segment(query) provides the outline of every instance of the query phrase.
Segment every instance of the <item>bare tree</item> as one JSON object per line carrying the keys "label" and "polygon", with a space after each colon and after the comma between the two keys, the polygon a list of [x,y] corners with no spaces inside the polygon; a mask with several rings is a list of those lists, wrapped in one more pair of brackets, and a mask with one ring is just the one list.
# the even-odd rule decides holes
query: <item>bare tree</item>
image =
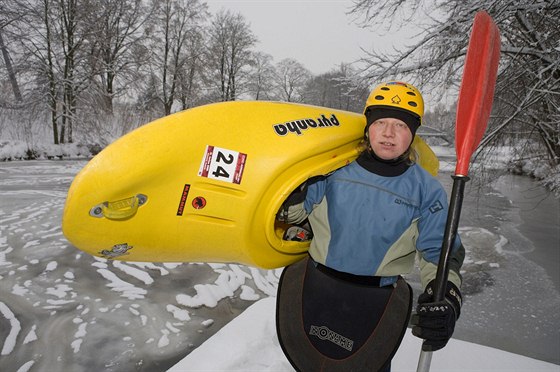
{"label": "bare tree", "polygon": [[198,28],[192,30],[188,40],[188,51],[185,62],[179,70],[179,79],[178,94],[181,105],[181,109],[187,109],[197,105],[201,101],[203,94],[202,74],[204,62],[204,41],[203,28]]}
{"label": "bare tree", "polygon": [[273,58],[271,55],[260,52],[255,52],[253,56],[251,64],[251,69],[248,86],[248,92],[254,100],[272,99],[273,88],[274,70],[272,63]]}
{"label": "bare tree", "polygon": [[125,92],[128,85],[136,76],[135,72],[138,68],[138,64],[142,62],[136,54],[138,47],[142,40],[143,32],[142,26],[151,14],[151,10],[144,6],[142,0],[98,0],[90,15],[91,25],[94,30],[94,55],[92,59],[93,69],[97,78],[96,82],[102,95],[102,100],[104,108],[108,113],[113,114],[113,102],[115,97]]}
{"label": "bare tree", "polygon": [[[5,0],[0,2],[0,49],[2,56],[8,79],[9,80],[16,103],[22,104],[22,96],[17,76],[17,72],[14,68],[9,47],[8,42],[5,38],[5,30],[10,28],[12,25],[16,24],[21,17],[21,15],[13,9],[13,4],[9,1]],[[16,33],[8,33],[8,37],[13,37],[14,39],[17,37]]]}
{"label": "bare tree", "polygon": [[305,101],[304,93],[305,91],[305,87],[312,75],[303,65],[294,59],[287,58],[279,62],[276,68],[275,80],[279,98],[284,101],[291,102],[301,102]]}
{"label": "bare tree", "polygon": [[18,41],[23,55],[21,60],[25,67],[29,80],[33,80],[35,87],[31,90],[32,100],[42,101],[47,106],[50,116],[50,125],[52,132],[53,143],[57,145],[60,141],[59,126],[59,103],[62,81],[60,74],[58,57],[61,53],[61,48],[57,47],[57,35],[61,35],[61,31],[57,31],[57,23],[58,15],[56,2],[52,0],[22,0],[20,1],[11,1],[9,5],[13,14],[19,15],[13,26],[16,32],[20,34]]}
{"label": "bare tree", "polygon": [[[353,11],[355,15],[362,15],[368,24],[383,25],[387,20],[397,27],[408,26],[411,19],[428,20],[429,24],[418,24],[420,35],[413,44],[390,53],[372,51],[362,60],[366,65],[366,75],[372,80],[406,76],[413,78],[432,92],[447,93],[459,84],[467,45],[474,15],[478,10],[486,10],[496,21],[501,31],[502,45],[502,54],[493,114],[488,133],[480,145],[489,147],[494,143],[509,144],[540,161],[549,161],[553,166],[560,163],[560,51],[558,44],[560,33],[558,22],[560,18],[560,5],[559,1],[508,0],[467,2],[460,0],[428,1],[414,2],[414,8],[409,8],[408,18],[397,17],[404,1],[357,0]],[[544,150],[535,152],[535,148]]]}
{"label": "bare tree", "polygon": [[193,60],[192,53],[199,53],[199,50],[188,50],[193,46],[198,48],[201,43],[193,43],[189,44],[189,40],[200,37],[200,29],[207,14],[207,6],[198,0],[170,0],[160,1],[154,0],[154,20],[149,29],[151,55],[150,72],[159,82],[158,94],[163,106],[163,112],[166,116],[171,113],[173,105],[176,100],[181,84],[181,79],[188,79],[188,62]]}
{"label": "bare tree", "polygon": [[354,69],[345,64],[341,64],[338,68],[327,73],[312,77],[308,82],[305,89],[305,102],[307,103],[330,107],[350,111],[359,112],[363,112],[365,103],[369,93],[369,87]]}
{"label": "bare tree", "polygon": [[88,86],[91,80],[90,45],[88,31],[89,27],[85,17],[89,12],[91,4],[86,0],[20,0],[12,2],[14,7],[21,16],[17,26],[21,32],[20,43],[25,55],[25,62],[28,76],[33,76],[36,88],[30,90],[33,94],[40,93],[50,112],[54,144],[68,142],[73,142],[74,125],[77,117],[78,103],[79,96]]}
{"label": "bare tree", "polygon": [[16,102],[22,102],[22,96],[19,88],[19,84],[13,67],[12,62],[9,51],[4,41],[2,33],[2,28],[0,24],[0,48],[8,76],[10,82],[12,87],[13,93],[15,97]]}
{"label": "bare tree", "polygon": [[78,61],[78,56],[84,35],[79,33],[80,21],[80,13],[78,9],[78,0],[58,0],[59,22],[60,37],[59,42],[62,47],[63,55],[62,83],[63,89],[62,120],[60,128],[60,142],[63,143],[67,140],[69,142],[73,142],[73,127],[77,106],[77,97],[79,89],[77,80],[80,79],[76,74]]}
{"label": "bare tree", "polygon": [[229,101],[236,100],[242,91],[242,88],[248,75],[248,68],[251,62],[252,56],[252,49],[257,40],[251,31],[249,25],[241,14],[235,14],[230,11],[220,10],[216,15],[210,27],[206,61],[208,66],[207,73],[207,78],[209,82],[218,86],[218,93],[220,101]]}

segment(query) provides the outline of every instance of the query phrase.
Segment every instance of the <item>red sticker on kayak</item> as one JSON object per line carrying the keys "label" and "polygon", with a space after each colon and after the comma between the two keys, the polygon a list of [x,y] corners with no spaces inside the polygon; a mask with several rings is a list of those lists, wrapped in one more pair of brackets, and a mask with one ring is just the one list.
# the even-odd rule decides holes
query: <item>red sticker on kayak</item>
{"label": "red sticker on kayak", "polygon": [[203,197],[199,196],[195,198],[194,198],[192,202],[192,204],[193,208],[197,209],[201,209],[205,207],[207,202],[206,203],[206,199]]}
{"label": "red sticker on kayak", "polygon": [[177,216],[182,216],[186,202],[190,188],[190,186],[189,184],[185,184],[183,190],[177,212]]}

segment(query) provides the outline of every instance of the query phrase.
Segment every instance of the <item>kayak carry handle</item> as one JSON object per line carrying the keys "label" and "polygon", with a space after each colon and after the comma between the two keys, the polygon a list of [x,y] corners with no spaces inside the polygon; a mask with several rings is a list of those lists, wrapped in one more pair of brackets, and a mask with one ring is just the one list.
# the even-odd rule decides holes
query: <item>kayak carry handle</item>
{"label": "kayak carry handle", "polygon": [[137,194],[137,195],[124,199],[112,202],[107,201],[94,206],[89,213],[91,217],[102,218],[104,217],[113,220],[121,220],[129,218],[135,215],[139,207],[143,205],[147,202],[147,196],[142,194]]}

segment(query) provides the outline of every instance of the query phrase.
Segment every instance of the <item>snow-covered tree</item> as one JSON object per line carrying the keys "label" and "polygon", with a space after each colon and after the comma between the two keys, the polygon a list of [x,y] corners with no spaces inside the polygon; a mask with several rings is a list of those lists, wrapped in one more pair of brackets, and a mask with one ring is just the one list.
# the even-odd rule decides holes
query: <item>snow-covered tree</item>
{"label": "snow-covered tree", "polygon": [[279,99],[288,102],[305,102],[304,92],[305,94],[305,87],[312,75],[301,63],[294,59],[290,58],[285,58],[276,65],[275,82],[277,94]]}
{"label": "snow-covered tree", "polygon": [[369,88],[364,79],[360,78],[359,73],[348,65],[342,63],[339,67],[329,72],[312,77],[308,82],[305,89],[305,103],[329,107],[356,112],[363,112],[365,103],[369,93]]}
{"label": "snow-covered tree", "polygon": [[244,17],[240,14],[235,14],[228,10],[220,10],[214,18],[210,26],[209,37],[206,59],[207,75],[207,80],[208,84],[217,88],[217,100],[224,101],[231,101],[236,100],[241,93],[249,75],[249,69],[252,59],[253,48],[257,40]]}
{"label": "snow-covered tree", "polygon": [[6,45],[3,38],[2,33],[2,26],[0,23],[0,49],[2,56],[3,61],[6,68],[7,75],[12,87],[13,92],[14,96],[16,102],[21,102],[22,100],[21,91],[20,93],[19,84],[13,66],[12,61],[9,50]]}
{"label": "snow-covered tree", "polygon": [[[197,0],[171,0],[159,1],[153,0],[154,15],[146,31],[147,49],[150,53],[148,66],[150,78],[146,80],[152,83],[158,81],[157,94],[162,104],[164,116],[170,114],[174,103],[179,98],[181,89],[185,87],[183,79],[189,79],[188,68],[196,68],[191,65],[194,56],[200,53],[199,49],[191,49],[191,47],[199,48],[200,44],[192,43],[192,38],[199,38],[205,20],[207,16],[207,5]],[[150,84],[146,89],[154,89]]]}
{"label": "snow-covered tree", "polygon": [[95,72],[95,83],[102,98],[100,102],[106,112],[113,114],[113,104],[115,97],[125,94],[128,86],[137,76],[136,72],[143,61],[139,60],[136,52],[143,41],[143,25],[151,14],[151,10],[144,6],[142,0],[98,0],[90,15],[91,25],[94,30],[94,49],[91,61]]}
{"label": "snow-covered tree", "polygon": [[13,25],[20,35],[18,40],[22,61],[21,71],[27,82],[33,81],[33,86],[28,91],[31,100],[28,104],[40,101],[47,107],[50,113],[50,123],[54,143],[73,143],[80,96],[90,85],[92,74],[91,58],[92,40],[89,30],[88,17],[94,5],[90,0],[23,0],[11,1],[10,7],[12,14],[19,14]]}
{"label": "snow-covered tree", "polygon": [[248,93],[251,98],[256,100],[271,99],[273,98],[273,91],[274,67],[272,63],[273,57],[268,54],[260,52],[255,52],[253,55],[251,65],[251,70],[248,83]]}
{"label": "snow-covered tree", "polygon": [[501,59],[492,117],[486,137],[482,142],[482,147],[496,143],[512,145],[537,161],[549,161],[553,165],[560,164],[560,29],[558,25],[560,18],[560,5],[559,1],[539,0],[482,0],[474,1],[452,0],[427,0],[404,4],[402,0],[385,1],[377,0],[355,0],[353,13],[362,17],[364,24],[379,28],[384,26],[386,31],[414,25],[417,32],[406,45],[392,52],[372,51],[362,59],[367,66],[367,77],[376,81],[390,77],[403,77],[412,79],[425,91],[444,97],[457,90],[462,74],[462,68],[474,16],[477,11],[485,10],[494,18],[501,32]]}

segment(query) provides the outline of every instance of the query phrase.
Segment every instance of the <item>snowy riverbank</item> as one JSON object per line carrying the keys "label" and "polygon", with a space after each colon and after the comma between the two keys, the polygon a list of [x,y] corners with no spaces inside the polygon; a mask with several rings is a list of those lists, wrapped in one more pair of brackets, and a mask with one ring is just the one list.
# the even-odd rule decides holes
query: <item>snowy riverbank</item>
{"label": "snowy riverbank", "polygon": [[[89,159],[103,149],[100,144],[79,144],[73,143],[56,145],[48,143],[40,143],[32,146],[23,141],[0,141],[0,161],[36,160],[57,159]],[[513,148],[507,146],[498,149],[494,149],[491,157],[485,159],[485,171],[510,169],[511,173],[532,177],[560,197],[560,165],[553,167],[545,163],[528,159],[516,160]],[[440,170],[452,172],[454,168],[453,161],[448,161],[455,158],[455,148],[447,146],[430,146],[440,159],[441,166]],[[477,167],[476,163],[473,167]]]}

